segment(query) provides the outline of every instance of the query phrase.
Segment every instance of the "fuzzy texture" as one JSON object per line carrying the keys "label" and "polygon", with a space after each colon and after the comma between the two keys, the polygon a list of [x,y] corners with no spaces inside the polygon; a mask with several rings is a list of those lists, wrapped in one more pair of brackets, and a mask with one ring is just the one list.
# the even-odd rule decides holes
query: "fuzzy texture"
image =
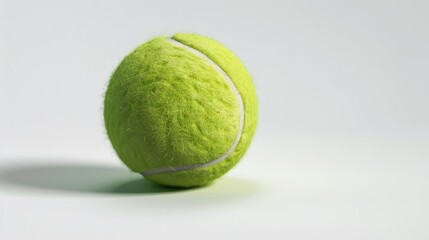
{"label": "fuzzy texture", "polygon": [[[140,173],[157,168],[172,167],[207,163],[225,154],[233,143],[237,135],[240,116],[238,100],[222,75],[207,62],[194,54],[167,41],[165,37],[158,37],[142,45],[125,57],[112,76],[105,95],[104,108],[104,116],[107,133],[116,152],[122,161],[133,171]],[[191,187],[207,185],[230,170],[240,159],[248,148],[256,128],[257,118],[257,99],[250,76],[244,66],[234,54],[216,41],[196,34],[175,34],[173,39],[201,52],[218,65],[231,79],[243,99],[244,113],[243,131],[240,140],[232,153],[224,161],[208,167],[151,175],[146,178],[157,183],[170,186]]]}

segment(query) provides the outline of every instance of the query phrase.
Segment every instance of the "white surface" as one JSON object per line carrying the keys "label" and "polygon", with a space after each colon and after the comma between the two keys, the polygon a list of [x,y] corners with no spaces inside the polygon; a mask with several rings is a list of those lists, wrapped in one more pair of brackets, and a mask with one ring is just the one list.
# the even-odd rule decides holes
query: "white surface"
{"label": "white surface", "polygon": [[[298,139],[298,141],[285,141],[269,146],[259,141],[241,164],[228,175],[210,187],[180,192],[167,192],[151,187],[137,176],[129,173],[117,164],[107,164],[103,162],[79,159],[41,159],[29,161],[24,159],[13,159],[3,162],[0,175],[2,207],[4,222],[2,233],[6,239],[28,239],[36,236],[47,239],[135,238],[138,234],[148,238],[202,239],[236,239],[244,237],[254,239],[266,238],[271,239],[427,239],[429,235],[427,230],[429,209],[426,204],[429,200],[427,171],[429,163],[410,164],[409,157],[428,158],[422,147],[423,142],[381,142],[367,139],[333,139],[320,145],[321,140]],[[285,164],[261,164],[271,159],[283,160]]]}
{"label": "white surface", "polygon": [[[253,238],[279,239],[429,239],[429,165],[429,75],[427,69],[429,50],[428,1],[263,1],[101,1],[0,1],[0,239],[116,239],[120,238],[229,239]],[[139,44],[156,35],[170,35],[177,31],[196,32],[215,38],[229,47],[242,59],[254,77],[260,101],[260,122],[255,140],[250,150],[238,167],[214,185],[206,188],[177,192],[156,188],[127,171],[116,158],[104,134],[101,110],[103,92],[109,76],[123,56]]]}

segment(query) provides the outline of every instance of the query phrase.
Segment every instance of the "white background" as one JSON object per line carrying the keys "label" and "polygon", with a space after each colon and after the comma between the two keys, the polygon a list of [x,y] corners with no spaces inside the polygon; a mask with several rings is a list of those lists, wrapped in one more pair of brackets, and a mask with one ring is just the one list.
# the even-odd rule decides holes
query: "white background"
{"label": "white background", "polygon": [[[262,239],[429,239],[429,74],[429,18],[427,1],[191,1],[187,0],[177,1],[16,1],[0,0],[0,239],[158,239]],[[253,76],[260,102],[260,119],[256,136],[249,151],[240,164],[222,179],[207,188],[184,191],[173,191],[152,185],[126,169],[116,157],[104,132],[102,114],[103,93],[110,75],[122,58],[135,47],[153,37],[161,35],[171,35],[177,32],[195,32],[217,39],[235,52],[244,62]]]}

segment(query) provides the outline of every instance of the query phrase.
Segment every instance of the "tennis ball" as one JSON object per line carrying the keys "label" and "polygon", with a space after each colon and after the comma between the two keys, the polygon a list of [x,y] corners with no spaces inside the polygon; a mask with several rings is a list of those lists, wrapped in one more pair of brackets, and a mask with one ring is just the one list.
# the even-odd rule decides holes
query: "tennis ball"
{"label": "tennis ball", "polygon": [[255,131],[257,120],[257,99],[254,86],[250,76],[243,64],[232,52],[214,40],[197,34],[177,34],[172,37],[157,37],[143,44],[125,57],[111,76],[104,99],[104,117],[107,134],[119,158],[133,171],[141,174],[148,180],[164,185],[180,187],[194,187],[207,185],[227,172],[240,160],[249,146]]}

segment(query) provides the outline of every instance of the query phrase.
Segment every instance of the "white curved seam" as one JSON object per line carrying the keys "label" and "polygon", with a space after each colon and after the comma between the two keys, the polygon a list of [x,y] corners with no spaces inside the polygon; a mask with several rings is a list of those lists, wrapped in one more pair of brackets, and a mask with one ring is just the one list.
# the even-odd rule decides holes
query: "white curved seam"
{"label": "white curved seam", "polygon": [[148,176],[161,173],[174,172],[186,170],[190,170],[194,169],[207,167],[219,163],[223,161],[232,154],[239,142],[241,138],[244,125],[244,106],[242,98],[238,90],[234,84],[229,76],[213,61],[207,56],[203,53],[195,49],[175,40],[171,38],[168,38],[167,41],[173,44],[194,54],[204,60],[218,72],[222,75],[225,80],[232,90],[238,102],[239,106],[239,111],[240,115],[239,126],[237,134],[235,139],[233,143],[226,153],[218,158],[205,163],[173,167],[167,167],[157,168],[140,173],[144,176]]}

